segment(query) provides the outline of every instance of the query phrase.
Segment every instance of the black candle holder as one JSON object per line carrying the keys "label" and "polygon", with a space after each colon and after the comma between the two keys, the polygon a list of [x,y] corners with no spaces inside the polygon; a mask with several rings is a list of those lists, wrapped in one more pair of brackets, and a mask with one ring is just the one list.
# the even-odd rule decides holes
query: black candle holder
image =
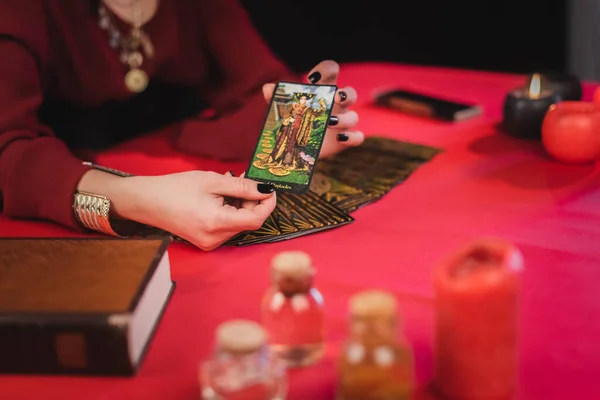
{"label": "black candle holder", "polygon": [[[541,140],[541,127],[546,114],[551,105],[563,101],[581,98],[581,83],[569,75],[561,74],[549,74],[550,78],[545,79],[539,74],[534,74],[527,81],[527,85],[509,92],[506,96],[503,107],[503,120],[500,128],[508,134],[520,138],[536,140]],[[537,91],[533,93],[534,85],[534,78],[538,80]]]}

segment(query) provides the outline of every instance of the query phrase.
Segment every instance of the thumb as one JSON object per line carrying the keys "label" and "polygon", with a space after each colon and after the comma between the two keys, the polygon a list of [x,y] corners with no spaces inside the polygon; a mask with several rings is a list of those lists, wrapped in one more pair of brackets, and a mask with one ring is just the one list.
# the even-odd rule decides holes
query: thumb
{"label": "thumb", "polygon": [[268,83],[264,85],[263,85],[262,89],[264,97],[267,103],[270,103],[276,85],[273,83]]}
{"label": "thumb", "polygon": [[274,187],[268,184],[260,183],[244,178],[222,175],[218,175],[211,185],[210,190],[213,194],[248,200],[262,200],[270,197],[274,191]]}

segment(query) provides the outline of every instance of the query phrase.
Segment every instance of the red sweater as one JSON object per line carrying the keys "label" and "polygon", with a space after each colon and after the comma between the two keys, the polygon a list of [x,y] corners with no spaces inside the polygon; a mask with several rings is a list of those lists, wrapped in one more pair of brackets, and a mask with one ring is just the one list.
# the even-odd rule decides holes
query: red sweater
{"label": "red sweater", "polygon": [[[128,69],[119,59],[119,53],[110,47],[107,33],[99,27],[97,17],[86,0],[0,0],[0,191],[4,215],[17,218],[39,218],[78,228],[71,206],[78,181],[87,169],[75,155],[69,141],[83,147],[92,142],[96,124],[105,124],[106,132],[119,132],[147,123],[146,119],[160,110],[141,112],[135,107],[132,121],[125,125],[110,111],[116,109],[127,110],[128,103],[135,103],[135,96],[125,87],[124,77]],[[293,78],[284,65],[276,59],[255,31],[243,8],[233,0],[161,0],[157,14],[143,27],[155,46],[155,57],[144,62],[143,68],[154,82],[192,90],[216,112],[216,117],[204,118],[197,113],[179,124],[179,132],[174,141],[175,146],[195,154],[229,158],[248,157],[263,122],[266,105],[261,92],[262,83]],[[87,122],[85,117],[101,109],[101,117]],[[60,106],[49,107],[48,118],[44,120],[42,111],[49,103]],[[121,33],[128,32],[128,25],[119,20]],[[64,131],[69,140],[60,137],[57,126]],[[176,99],[162,99],[163,106]]]}

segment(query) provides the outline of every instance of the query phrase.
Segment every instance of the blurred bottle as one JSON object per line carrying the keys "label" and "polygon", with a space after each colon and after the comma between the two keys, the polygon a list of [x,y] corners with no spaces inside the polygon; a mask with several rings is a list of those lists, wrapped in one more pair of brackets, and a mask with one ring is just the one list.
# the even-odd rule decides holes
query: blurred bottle
{"label": "blurred bottle", "polygon": [[342,353],[339,368],[339,377],[338,400],[398,400],[411,399],[413,394],[414,378],[414,364],[412,351],[403,339],[399,338],[399,331],[396,300],[391,294],[381,291],[364,291],[353,296],[350,302],[350,337],[346,344]]}
{"label": "blurred bottle", "polygon": [[266,344],[266,335],[261,326],[255,322],[242,320],[232,320],[222,324],[217,328],[216,337],[216,348],[212,357],[201,365],[200,377],[203,400],[285,400],[287,391],[287,379],[285,367],[271,352]]}
{"label": "blurred bottle", "polygon": [[313,364],[320,360],[324,351],[324,342],[325,338],[324,325],[323,299],[320,293],[313,285],[315,274],[311,259],[306,253],[297,251],[282,252],[273,258],[271,268],[272,286],[264,296],[262,306],[262,323],[268,335],[268,340],[272,350],[286,363],[287,367],[300,367]]}

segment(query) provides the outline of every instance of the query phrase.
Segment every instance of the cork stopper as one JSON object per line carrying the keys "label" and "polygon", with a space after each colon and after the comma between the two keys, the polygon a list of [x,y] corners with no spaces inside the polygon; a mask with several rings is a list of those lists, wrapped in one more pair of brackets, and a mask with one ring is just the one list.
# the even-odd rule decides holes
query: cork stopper
{"label": "cork stopper", "polygon": [[383,317],[395,317],[397,310],[397,303],[395,297],[391,294],[387,292],[378,290],[371,290],[358,293],[350,299],[350,311],[353,316],[360,318]]}
{"label": "cork stopper", "polygon": [[217,329],[216,336],[218,347],[224,351],[236,353],[248,353],[256,351],[262,347],[266,342],[266,335],[262,327],[256,322],[245,320],[233,320],[222,323]]}
{"label": "cork stopper", "polygon": [[272,270],[275,276],[280,277],[286,277],[295,279],[299,279],[311,276],[315,273],[312,265],[312,261],[309,255],[301,251],[289,251],[285,252],[282,252],[276,255],[272,260]]}

